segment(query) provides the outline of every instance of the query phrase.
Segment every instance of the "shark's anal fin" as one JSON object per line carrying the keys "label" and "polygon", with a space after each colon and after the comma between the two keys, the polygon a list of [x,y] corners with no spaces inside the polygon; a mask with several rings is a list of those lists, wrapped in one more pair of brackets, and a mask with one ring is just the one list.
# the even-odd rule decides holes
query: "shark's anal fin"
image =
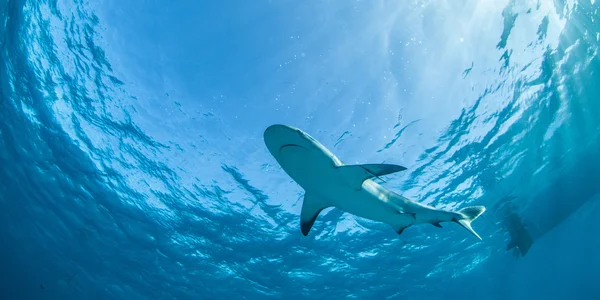
{"label": "shark's anal fin", "polygon": [[402,166],[390,164],[363,164],[359,165],[346,165],[338,167],[341,172],[350,180],[352,185],[357,189],[361,187],[363,182],[368,179],[375,178],[386,175],[406,170],[406,168]]}
{"label": "shark's anal fin", "polygon": [[301,230],[303,235],[307,236],[315,222],[320,212],[324,209],[330,207],[330,205],[327,205],[325,201],[314,195],[305,193],[303,201],[302,208],[300,219]]}

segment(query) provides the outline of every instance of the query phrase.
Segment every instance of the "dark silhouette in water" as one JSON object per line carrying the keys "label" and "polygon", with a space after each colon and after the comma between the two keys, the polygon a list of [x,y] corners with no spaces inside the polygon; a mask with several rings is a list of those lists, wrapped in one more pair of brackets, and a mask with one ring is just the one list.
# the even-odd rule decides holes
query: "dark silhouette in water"
{"label": "dark silhouette in water", "polygon": [[525,256],[529,250],[534,241],[524,221],[518,213],[518,211],[511,201],[516,198],[512,197],[509,197],[504,199],[498,204],[502,204],[501,210],[503,223],[510,237],[506,250],[508,251],[515,249],[515,256]]}
{"label": "dark silhouette in water", "polygon": [[[78,270],[76,270],[72,275],[67,278],[66,277],[65,283],[68,284],[69,284],[78,272]],[[45,290],[45,288],[44,284],[40,284],[40,289]],[[59,278],[58,281],[64,280],[63,279],[63,278]]]}
{"label": "dark silhouette in water", "polygon": [[525,256],[529,250],[534,241],[531,235],[525,226],[520,216],[515,213],[513,213],[507,217],[508,225],[508,230],[511,237],[510,241],[507,245],[506,250],[509,251],[514,248],[515,248],[520,252],[516,252],[517,256],[520,253],[521,256]]}
{"label": "dark silhouette in water", "polygon": [[528,203],[527,208],[522,211],[518,210],[511,197],[507,197],[499,203],[503,212],[503,222],[510,236],[507,246],[507,250],[517,248],[523,257],[528,252],[534,241],[542,237],[568,218],[590,200],[594,199],[596,195],[600,195],[600,161],[597,157],[600,149],[600,143],[592,143],[586,152],[582,153],[574,164],[562,169],[557,168],[555,177],[532,198],[524,202]]}

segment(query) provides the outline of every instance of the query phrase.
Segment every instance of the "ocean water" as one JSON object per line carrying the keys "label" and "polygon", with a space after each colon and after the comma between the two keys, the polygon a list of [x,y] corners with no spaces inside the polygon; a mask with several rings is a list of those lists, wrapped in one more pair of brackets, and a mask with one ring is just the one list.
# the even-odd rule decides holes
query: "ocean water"
{"label": "ocean water", "polygon": [[[235,1],[134,1],[0,0],[0,299],[456,299],[600,299],[600,221],[600,17],[598,1],[486,0],[430,1],[301,1],[279,0]],[[480,241],[455,224],[412,226],[399,236],[389,227],[330,208],[321,213],[308,237],[301,235],[299,217],[304,191],[285,174],[264,146],[263,131],[276,122],[304,129],[346,163],[393,163],[408,167],[406,171],[384,177],[384,186],[418,202],[452,210],[468,205],[485,205],[488,209],[472,226],[484,238]],[[534,241],[523,254],[506,246],[520,233]]]}

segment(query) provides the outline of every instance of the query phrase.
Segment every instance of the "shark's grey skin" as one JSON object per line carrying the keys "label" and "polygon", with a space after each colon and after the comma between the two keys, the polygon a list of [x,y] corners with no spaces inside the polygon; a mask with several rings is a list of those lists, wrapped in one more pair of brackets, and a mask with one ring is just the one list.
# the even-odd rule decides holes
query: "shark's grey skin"
{"label": "shark's grey skin", "polygon": [[384,164],[345,165],[325,147],[309,135],[297,128],[277,124],[268,127],[264,133],[264,140],[268,149],[286,173],[305,190],[301,214],[301,230],[303,235],[307,236],[320,212],[325,208],[334,207],[351,214],[368,219],[389,224],[400,235],[404,229],[417,224],[428,223],[441,228],[440,222],[456,222],[481,240],[481,237],[471,228],[471,223],[485,211],[485,207],[481,206],[466,207],[456,212],[439,209],[414,202],[389,190],[370,179],[377,177],[405,170],[406,168],[398,165]]}

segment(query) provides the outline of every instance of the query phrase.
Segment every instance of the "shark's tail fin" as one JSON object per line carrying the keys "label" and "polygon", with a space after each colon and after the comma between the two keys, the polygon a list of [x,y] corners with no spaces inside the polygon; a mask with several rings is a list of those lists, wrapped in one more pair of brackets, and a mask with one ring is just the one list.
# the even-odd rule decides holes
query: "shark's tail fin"
{"label": "shark's tail fin", "polygon": [[471,222],[480,216],[486,210],[484,206],[473,206],[469,207],[465,207],[457,212],[459,216],[452,220],[457,223],[466,229],[471,233],[481,240],[481,237],[475,232],[471,226]]}

